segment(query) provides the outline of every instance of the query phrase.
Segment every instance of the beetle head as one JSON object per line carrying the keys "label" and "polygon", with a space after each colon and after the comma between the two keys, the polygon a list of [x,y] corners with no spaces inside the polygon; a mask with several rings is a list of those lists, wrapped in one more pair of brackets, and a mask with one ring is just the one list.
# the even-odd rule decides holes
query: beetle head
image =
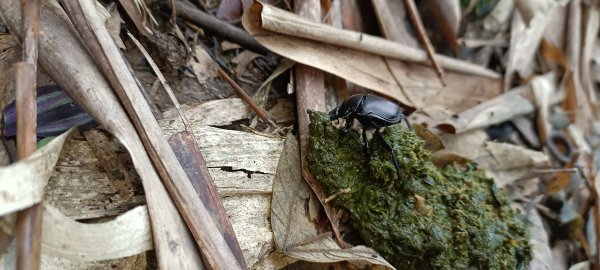
{"label": "beetle head", "polygon": [[339,106],[329,112],[330,120],[332,121],[337,119],[340,118],[339,113],[340,106],[339,108]]}
{"label": "beetle head", "polygon": [[353,95],[348,98],[337,107],[328,113],[331,121],[341,118],[345,119],[354,114],[362,104],[363,100],[368,95]]}

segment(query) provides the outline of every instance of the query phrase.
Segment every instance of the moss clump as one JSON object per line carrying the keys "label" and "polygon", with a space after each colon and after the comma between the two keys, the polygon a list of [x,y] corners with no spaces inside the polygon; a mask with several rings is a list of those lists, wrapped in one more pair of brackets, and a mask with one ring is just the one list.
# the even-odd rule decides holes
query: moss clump
{"label": "moss clump", "polygon": [[333,194],[342,189],[350,188],[351,192],[340,195],[332,202],[338,207],[346,209],[350,215],[351,222],[367,245],[375,249],[398,269],[514,269],[528,264],[530,256],[527,234],[522,222],[510,207],[504,194],[496,194],[493,189],[493,181],[485,176],[483,172],[471,167],[446,166],[441,171],[430,162],[430,152],[423,148],[424,142],[412,132],[404,130],[398,125],[388,128],[382,134],[395,150],[401,170],[400,180],[392,163],[391,155],[376,135],[371,141],[371,159],[366,158],[359,132],[353,131],[343,137],[326,115],[318,112],[309,112],[311,120],[310,129],[311,138],[308,159],[310,168],[328,194]]}

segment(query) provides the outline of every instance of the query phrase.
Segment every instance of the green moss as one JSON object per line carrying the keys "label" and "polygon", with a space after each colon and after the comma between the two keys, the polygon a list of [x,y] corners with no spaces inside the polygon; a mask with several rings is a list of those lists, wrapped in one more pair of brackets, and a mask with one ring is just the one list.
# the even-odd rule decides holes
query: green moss
{"label": "green moss", "polygon": [[371,159],[366,158],[360,133],[354,130],[342,136],[324,113],[309,112],[311,120],[310,129],[311,138],[308,159],[310,168],[328,194],[333,194],[342,189],[348,188],[352,191],[336,197],[332,204],[348,211],[353,225],[367,245],[375,249],[398,269],[515,269],[520,265],[526,266],[530,259],[530,254],[526,231],[522,222],[511,208],[505,195],[494,191],[493,182],[480,171],[470,167],[447,166],[441,171],[430,162],[430,152],[423,148],[424,142],[412,132],[403,129],[398,125],[387,128],[382,134],[395,150],[401,169],[400,180],[395,170],[390,153],[376,136],[370,141]]}

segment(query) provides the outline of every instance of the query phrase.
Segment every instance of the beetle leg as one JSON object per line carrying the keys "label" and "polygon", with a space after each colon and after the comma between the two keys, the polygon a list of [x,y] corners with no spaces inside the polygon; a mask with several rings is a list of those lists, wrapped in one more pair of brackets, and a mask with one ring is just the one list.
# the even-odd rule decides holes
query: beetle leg
{"label": "beetle leg", "polygon": [[346,121],[344,127],[341,129],[340,133],[343,135],[347,134],[350,130],[352,127],[354,123],[354,119],[353,117],[349,117],[344,121]]}
{"label": "beetle leg", "polygon": [[411,131],[412,129],[412,127],[408,119],[408,117],[404,116],[403,116],[405,122],[406,122],[407,126]]}
{"label": "beetle leg", "polygon": [[379,131],[379,129],[378,128],[375,132],[381,139],[387,147],[390,152],[392,156],[393,162],[394,165],[398,175],[398,179],[400,179],[400,169],[397,158],[395,152],[393,148],[385,139],[381,134]]}
{"label": "beetle leg", "polygon": [[370,159],[370,154],[369,143],[366,134],[366,128],[363,128],[362,134],[362,138],[364,145],[366,154],[369,159]]}

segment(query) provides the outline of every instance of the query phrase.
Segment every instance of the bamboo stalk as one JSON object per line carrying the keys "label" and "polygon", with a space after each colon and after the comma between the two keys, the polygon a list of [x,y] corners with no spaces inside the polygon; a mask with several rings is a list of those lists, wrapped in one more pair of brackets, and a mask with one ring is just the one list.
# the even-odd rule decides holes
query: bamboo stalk
{"label": "bamboo stalk", "polygon": [[416,6],[414,0],[405,0],[406,7],[409,14],[414,27],[416,28],[419,38],[426,49],[427,54],[435,69],[441,82],[444,86],[446,85],[444,81],[444,71],[443,69],[437,60],[433,46],[426,32],[421,18],[419,14]]}
{"label": "bamboo stalk", "polygon": [[[36,81],[38,46],[40,22],[40,14],[41,0],[22,0],[22,15],[25,19],[22,21],[23,41],[23,62],[15,63],[16,77],[16,99],[17,121],[17,145],[18,159],[23,159],[35,152],[36,148],[36,130],[37,124],[36,115],[37,111],[36,104]],[[42,203],[37,203],[31,207],[18,212],[17,217],[17,269],[37,270],[40,266],[41,246]]]}

